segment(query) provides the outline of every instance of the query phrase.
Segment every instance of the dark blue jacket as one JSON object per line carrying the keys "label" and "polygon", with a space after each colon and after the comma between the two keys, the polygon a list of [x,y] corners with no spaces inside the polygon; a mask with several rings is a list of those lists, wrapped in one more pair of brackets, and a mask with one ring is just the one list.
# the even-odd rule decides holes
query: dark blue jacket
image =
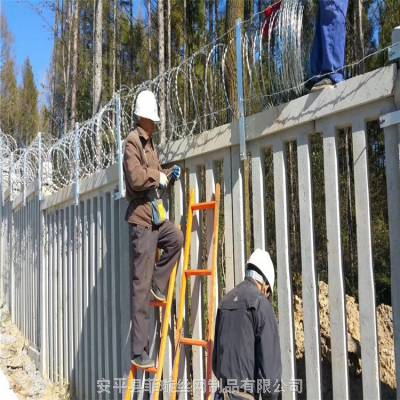
{"label": "dark blue jacket", "polygon": [[[263,381],[270,381],[272,387],[280,381],[282,368],[281,363],[280,348],[277,322],[274,311],[270,302],[260,291],[252,279],[246,278],[223,298],[218,309],[215,332],[215,338],[213,356],[213,370],[215,375],[222,383],[223,387],[237,385],[244,391],[251,393],[258,393],[262,392],[261,386]],[[254,386],[250,388],[250,382],[254,382]],[[264,391],[269,386],[264,383]],[[257,380],[259,385],[257,390]]]}

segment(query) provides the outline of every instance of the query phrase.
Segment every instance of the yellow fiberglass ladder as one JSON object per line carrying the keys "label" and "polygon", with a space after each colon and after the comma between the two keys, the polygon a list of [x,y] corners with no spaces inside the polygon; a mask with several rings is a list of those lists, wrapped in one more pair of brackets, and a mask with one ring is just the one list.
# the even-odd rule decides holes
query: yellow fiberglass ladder
{"label": "yellow fiberglass ladder", "polygon": [[[220,185],[217,184],[215,190],[215,197],[213,201],[198,203],[194,203],[194,191],[191,192],[187,219],[186,232],[182,278],[179,297],[179,305],[176,335],[175,354],[172,377],[172,390],[170,399],[175,400],[176,396],[177,384],[179,371],[180,355],[183,345],[196,346],[200,346],[206,349],[207,353],[207,365],[206,400],[211,399],[212,393],[210,389],[210,385],[212,378],[212,356],[214,337],[215,304],[216,300],[217,268],[218,244],[219,215],[220,197]],[[206,277],[210,279],[211,296],[209,300],[207,337],[206,340],[183,337],[183,331],[184,311],[186,295],[187,278],[191,277]],[[189,268],[190,253],[192,230],[193,214],[197,211],[209,211],[214,211],[211,254],[211,269],[193,269]]]}
{"label": "yellow fiberglass ladder", "polygon": [[[175,265],[170,276],[166,301],[154,301],[150,302],[150,306],[162,309],[162,320],[160,344],[157,362],[158,366],[150,368],[146,368],[140,369],[144,372],[155,374],[153,390],[153,400],[158,400],[160,391],[161,380],[162,376],[168,338],[168,331],[171,314],[171,309],[173,298],[173,294],[175,287],[177,265]],[[139,368],[133,365],[132,364],[129,375],[125,395],[125,400],[132,400],[133,398],[135,386],[134,381],[137,375]]]}
{"label": "yellow fiberglass ladder", "polygon": [[[180,301],[178,314],[176,335],[175,354],[173,369],[173,380],[172,385],[171,400],[176,400],[176,386],[178,377],[181,346],[184,345],[201,346],[207,349],[207,383],[206,398],[211,399],[211,392],[208,385],[212,378],[212,354],[214,338],[215,300],[217,273],[218,235],[219,220],[220,186],[218,183],[215,190],[215,200],[202,203],[195,203],[193,190],[191,193],[187,219],[182,280],[179,297]],[[205,276],[211,279],[211,297],[209,302],[208,321],[208,334],[207,340],[185,338],[182,331],[185,305],[186,279],[191,276]],[[212,241],[211,269],[188,269],[190,254],[190,250],[192,231],[193,212],[205,210],[214,210],[214,215]],[[161,382],[165,357],[169,326],[177,269],[176,264],[170,276],[166,301],[163,302],[157,301],[150,302],[153,307],[159,307],[163,310],[162,315],[162,322],[159,352],[156,367],[140,369],[144,372],[155,374],[153,389],[153,400],[159,400]],[[138,367],[132,365],[128,379],[125,395],[125,400],[132,400],[134,393],[134,381],[139,369]]]}

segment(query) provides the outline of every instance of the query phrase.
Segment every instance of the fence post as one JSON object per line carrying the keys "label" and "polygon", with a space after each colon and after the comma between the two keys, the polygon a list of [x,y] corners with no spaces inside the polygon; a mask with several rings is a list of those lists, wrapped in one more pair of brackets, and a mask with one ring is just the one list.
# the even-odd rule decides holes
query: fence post
{"label": "fence post", "polygon": [[391,113],[384,115],[380,118],[380,127],[384,129],[385,151],[386,177],[387,194],[389,229],[390,257],[391,277],[391,290],[393,317],[394,344],[397,388],[399,388],[400,382],[400,279],[400,269],[398,268],[400,264],[400,210],[398,206],[400,202],[400,166],[399,162],[400,140],[400,121],[399,117],[400,109]]}
{"label": "fence post", "polygon": [[38,187],[38,197],[39,203],[42,199],[42,136],[40,131],[38,134],[38,183],[37,181]]}
{"label": "fence post", "polygon": [[26,157],[27,151],[26,147],[24,151],[23,166],[23,174],[22,178],[23,182],[22,181],[23,187],[23,206],[27,205],[26,204],[26,167]]}
{"label": "fence post", "polygon": [[75,133],[74,154],[74,170],[75,168],[74,174],[75,172],[74,181],[74,187],[75,205],[79,205],[79,197],[80,189],[79,185],[80,165],[79,167],[80,159],[80,148],[79,127],[79,123],[75,123]]}
{"label": "fence post", "polygon": [[12,178],[13,172],[14,156],[13,151],[10,155],[9,172],[9,186],[8,184],[9,192],[9,197],[11,203],[13,199],[13,184],[12,186],[13,180]]}
{"label": "fence post", "polygon": [[240,150],[240,159],[244,161],[247,157],[246,144],[245,119],[244,111],[244,98],[243,75],[242,45],[241,24],[241,20],[239,17],[236,21],[236,28],[235,32],[236,40],[236,52],[237,86],[237,96],[239,111],[239,128]]}
{"label": "fence post", "polygon": [[120,96],[118,93],[116,96],[116,130],[117,152],[118,176],[118,191],[115,195],[115,199],[120,199],[125,197],[125,188],[123,172],[123,154],[122,150],[121,131],[121,101]]}

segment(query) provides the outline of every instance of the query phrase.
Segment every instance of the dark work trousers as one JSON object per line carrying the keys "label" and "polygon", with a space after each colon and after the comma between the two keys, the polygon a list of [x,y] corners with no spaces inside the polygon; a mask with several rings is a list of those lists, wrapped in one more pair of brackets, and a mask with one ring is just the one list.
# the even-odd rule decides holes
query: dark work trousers
{"label": "dark work trousers", "polygon": [[[140,355],[147,346],[148,342],[149,326],[149,303],[151,299],[150,291],[152,284],[158,287],[165,294],[171,272],[179,257],[183,242],[183,235],[173,223],[167,220],[159,227],[148,228],[138,225],[131,225],[131,238],[133,250],[132,289],[132,356]],[[156,251],[158,248],[163,250],[161,257],[157,263],[155,263]]]}

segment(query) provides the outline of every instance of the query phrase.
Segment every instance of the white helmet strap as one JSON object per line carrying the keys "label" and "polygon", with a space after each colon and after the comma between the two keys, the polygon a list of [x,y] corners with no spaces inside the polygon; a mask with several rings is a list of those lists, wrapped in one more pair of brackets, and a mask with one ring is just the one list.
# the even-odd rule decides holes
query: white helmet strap
{"label": "white helmet strap", "polygon": [[246,271],[245,276],[251,278],[260,283],[263,284],[267,283],[267,282],[263,275],[257,271],[256,270],[247,268]]}

